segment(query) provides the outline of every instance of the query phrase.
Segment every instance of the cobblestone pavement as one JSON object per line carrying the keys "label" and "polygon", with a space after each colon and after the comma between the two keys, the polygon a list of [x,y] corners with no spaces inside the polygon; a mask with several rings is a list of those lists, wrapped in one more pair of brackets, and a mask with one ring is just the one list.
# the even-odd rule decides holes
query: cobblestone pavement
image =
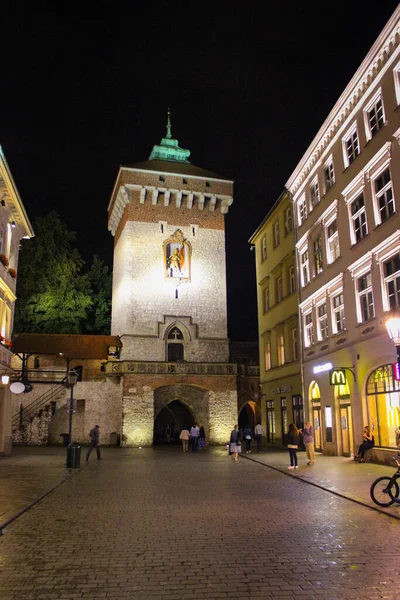
{"label": "cobblestone pavement", "polygon": [[14,447],[12,456],[0,457],[0,524],[5,522],[47,492],[76,472],[65,468],[66,460],[66,447],[51,447],[44,446],[34,448]]}
{"label": "cobblestone pavement", "polygon": [[368,600],[400,598],[400,538],[398,521],[248,460],[241,459],[234,465],[223,449],[208,449],[205,453],[183,454],[178,448],[106,451],[103,461],[92,460],[88,466],[8,527],[0,542],[0,600],[98,600],[103,598],[148,600],[258,598],[268,600]]}

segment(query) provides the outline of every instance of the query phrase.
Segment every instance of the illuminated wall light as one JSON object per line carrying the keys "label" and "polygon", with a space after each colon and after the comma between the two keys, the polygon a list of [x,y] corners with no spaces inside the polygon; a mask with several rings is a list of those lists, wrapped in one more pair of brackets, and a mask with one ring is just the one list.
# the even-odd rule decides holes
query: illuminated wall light
{"label": "illuminated wall light", "polygon": [[10,376],[6,374],[3,374],[1,377],[1,381],[2,385],[8,385],[10,380]]}
{"label": "illuminated wall light", "polygon": [[11,227],[14,228],[16,227],[16,223],[13,219],[13,221],[11,221]]}

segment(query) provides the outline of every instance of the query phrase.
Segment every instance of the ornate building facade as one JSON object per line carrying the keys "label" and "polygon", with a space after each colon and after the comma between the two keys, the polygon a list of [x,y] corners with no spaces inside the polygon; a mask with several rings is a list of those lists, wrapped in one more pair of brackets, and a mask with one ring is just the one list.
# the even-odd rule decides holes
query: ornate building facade
{"label": "ornate building facade", "polygon": [[400,308],[400,225],[399,216],[400,192],[400,11],[398,7],[338,100],[285,185],[292,194],[300,293],[300,320],[303,346],[302,359],[306,408],[317,432],[317,449],[327,454],[351,455],[362,440],[363,427],[370,424],[375,438],[375,448],[371,453],[378,462],[388,461],[400,442],[400,387],[394,376],[393,365],[396,361],[396,350],[386,331],[385,322],[392,311]]}
{"label": "ornate building facade", "polygon": [[16,283],[18,264],[19,245],[22,238],[29,238],[33,236],[33,231],[1,147],[0,145],[0,378],[0,455],[11,453],[12,437],[11,419],[12,415],[12,402],[9,387],[9,378],[12,373],[11,362],[13,354],[11,348],[11,336],[13,327]]}

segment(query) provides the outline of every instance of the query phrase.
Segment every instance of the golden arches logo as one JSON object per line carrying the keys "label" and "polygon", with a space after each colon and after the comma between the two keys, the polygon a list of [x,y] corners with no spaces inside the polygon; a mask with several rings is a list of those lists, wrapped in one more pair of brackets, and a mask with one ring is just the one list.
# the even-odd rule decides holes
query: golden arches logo
{"label": "golden arches logo", "polygon": [[330,385],[346,385],[347,382],[346,379],[345,369],[332,369],[330,372]]}

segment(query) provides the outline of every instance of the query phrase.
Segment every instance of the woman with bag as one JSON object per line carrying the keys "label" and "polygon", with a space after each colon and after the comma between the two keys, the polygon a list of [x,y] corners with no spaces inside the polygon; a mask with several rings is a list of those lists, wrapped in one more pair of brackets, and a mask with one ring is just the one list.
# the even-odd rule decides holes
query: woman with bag
{"label": "woman with bag", "polygon": [[297,454],[298,445],[300,440],[300,436],[301,430],[298,430],[294,424],[290,424],[288,430],[286,437],[287,443],[287,447],[289,452],[290,460],[290,465],[287,469],[298,469]]}
{"label": "woman with bag", "polygon": [[240,431],[238,429],[238,425],[236,424],[230,435],[230,443],[229,452],[232,456],[232,460],[236,462],[238,462],[238,453],[242,451],[241,450]]}

